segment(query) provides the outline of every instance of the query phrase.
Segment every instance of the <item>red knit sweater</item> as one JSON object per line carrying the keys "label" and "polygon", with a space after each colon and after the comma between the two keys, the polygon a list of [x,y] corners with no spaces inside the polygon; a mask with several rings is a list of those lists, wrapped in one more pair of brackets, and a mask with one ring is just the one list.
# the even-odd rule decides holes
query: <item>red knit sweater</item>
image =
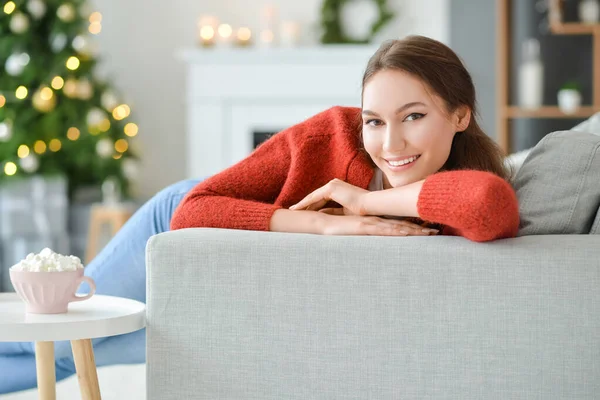
{"label": "red knit sweater", "polygon": [[[304,121],[273,136],[242,161],[200,183],[189,192],[175,211],[171,223],[171,229],[206,227],[269,231],[271,215],[278,209],[287,208],[303,199],[306,195],[335,178],[343,180],[353,185],[366,189],[373,176],[374,171],[366,154],[359,150],[359,138],[356,132],[361,110],[357,108],[334,107]],[[463,236],[474,241],[485,241],[516,236],[519,223],[518,205],[515,193],[509,183],[492,173],[472,170],[438,172],[426,178],[417,201],[417,209],[421,219],[443,225],[442,234]]]}

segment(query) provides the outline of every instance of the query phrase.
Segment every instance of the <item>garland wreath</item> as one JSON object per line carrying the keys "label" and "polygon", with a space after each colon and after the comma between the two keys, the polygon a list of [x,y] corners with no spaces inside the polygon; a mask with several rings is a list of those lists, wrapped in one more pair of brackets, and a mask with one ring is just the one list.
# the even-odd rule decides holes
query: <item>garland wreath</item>
{"label": "garland wreath", "polygon": [[345,34],[341,23],[340,18],[342,8],[345,4],[354,0],[324,0],[321,10],[321,25],[323,32],[321,38],[321,43],[326,44],[368,44],[380,30],[394,17],[394,13],[389,10],[387,6],[387,0],[373,0],[376,4],[379,12],[379,16],[372,26],[370,36],[360,40],[351,39]]}

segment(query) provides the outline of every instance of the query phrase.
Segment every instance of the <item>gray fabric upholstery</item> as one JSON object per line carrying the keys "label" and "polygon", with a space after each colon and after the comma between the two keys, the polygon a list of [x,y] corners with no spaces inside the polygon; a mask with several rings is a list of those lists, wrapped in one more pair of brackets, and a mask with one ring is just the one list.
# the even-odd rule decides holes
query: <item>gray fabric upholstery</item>
{"label": "gray fabric upholstery", "polygon": [[521,222],[519,236],[554,234],[585,234],[589,233],[600,204],[600,135],[574,131],[562,131],[552,133],[543,138],[533,149],[518,172],[513,183],[519,201]]}
{"label": "gray fabric upholstery", "polygon": [[593,134],[600,135],[600,112],[593,115],[584,121],[570,129],[572,130],[591,133]]}
{"label": "gray fabric upholstery", "polygon": [[209,229],[190,229],[155,235],[147,246],[148,302],[147,355],[148,400],[195,399],[243,399],[247,400],[314,399],[596,399],[600,390],[600,235],[531,236],[478,244],[459,237],[348,237]]}
{"label": "gray fabric upholstery", "polygon": [[600,208],[599,208],[594,221],[592,225],[592,227],[589,233],[591,234],[595,234],[600,235]]}
{"label": "gray fabric upholstery", "polygon": [[[505,160],[505,166],[509,172],[511,182],[513,181],[518,171],[533,148],[528,148],[512,154],[508,155]],[[569,130],[595,134],[600,136],[600,112],[593,115],[584,121],[573,127]]]}

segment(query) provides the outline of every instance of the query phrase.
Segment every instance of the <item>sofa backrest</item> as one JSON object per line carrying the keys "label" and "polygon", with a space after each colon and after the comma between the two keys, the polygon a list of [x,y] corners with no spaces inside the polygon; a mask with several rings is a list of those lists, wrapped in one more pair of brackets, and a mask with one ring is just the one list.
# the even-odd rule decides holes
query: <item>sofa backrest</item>
{"label": "sofa backrest", "polygon": [[599,208],[594,221],[591,228],[589,233],[592,234],[600,235],[600,208]]}
{"label": "sofa backrest", "polygon": [[530,397],[549,399],[597,399],[600,379],[597,350],[600,345],[600,235],[530,236],[478,244],[459,237],[386,237],[330,236],[210,229],[186,229],[153,236],[147,246],[148,317],[147,332],[147,400],[212,399],[414,399],[437,398],[460,399],[516,399]]}

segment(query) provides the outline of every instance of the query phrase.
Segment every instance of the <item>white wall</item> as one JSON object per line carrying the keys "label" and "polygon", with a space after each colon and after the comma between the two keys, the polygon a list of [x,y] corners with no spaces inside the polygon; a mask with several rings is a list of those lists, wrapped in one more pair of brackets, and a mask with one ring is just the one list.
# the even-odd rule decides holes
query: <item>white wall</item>
{"label": "white wall", "polygon": [[[235,26],[244,25],[254,28],[260,26],[260,11],[265,4],[278,5],[280,18],[300,21],[310,30],[311,26],[318,26],[321,0],[262,0],[251,2],[244,0],[200,1],[174,0],[162,2],[150,2],[143,0],[94,0],[98,10],[103,14],[103,31],[97,38],[102,64],[101,73],[110,77],[132,107],[133,118],[140,124],[138,143],[142,157],[142,166],[138,194],[147,198],[169,184],[185,177],[185,66],[173,56],[178,49],[196,46],[196,23],[199,15],[206,14],[216,15],[223,21]],[[426,35],[448,43],[449,39],[449,0],[389,0],[389,4],[398,13],[398,18],[381,33],[381,39],[414,34]]]}

